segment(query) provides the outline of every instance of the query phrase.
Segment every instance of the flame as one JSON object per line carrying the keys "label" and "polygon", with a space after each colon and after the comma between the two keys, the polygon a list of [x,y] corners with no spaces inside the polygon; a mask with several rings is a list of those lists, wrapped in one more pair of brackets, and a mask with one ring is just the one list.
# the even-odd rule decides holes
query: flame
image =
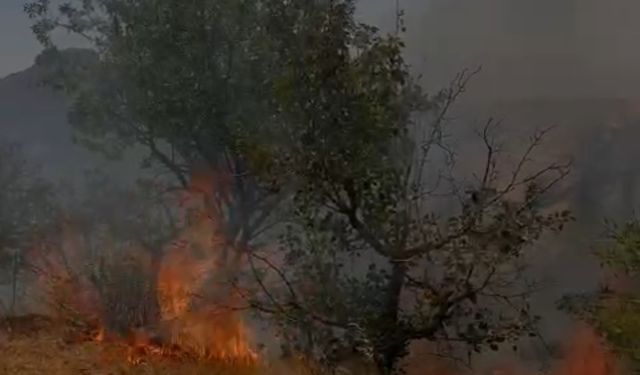
{"label": "flame", "polygon": [[[166,250],[157,270],[156,295],[160,310],[160,321],[153,327],[131,327],[128,337],[118,339],[127,346],[127,358],[130,364],[139,364],[151,356],[221,362],[237,365],[256,365],[259,359],[251,344],[251,333],[239,313],[232,307],[239,299],[232,286],[224,282],[224,277],[216,277],[228,268],[238,267],[238,257],[224,257],[223,252],[228,243],[216,225],[215,216],[200,213],[192,215],[186,228]],[[70,221],[62,221],[60,242],[42,242],[37,248],[39,256],[33,264],[39,271],[39,280],[57,304],[65,303],[68,311],[83,317],[87,324],[94,327],[91,339],[100,342],[110,342],[119,338],[104,325],[102,308],[104,304],[92,283],[80,272],[86,260],[83,244]],[[595,331],[587,327],[580,327],[566,347],[564,359],[547,375],[622,375],[620,366]],[[418,355],[410,361],[408,374],[456,374],[445,365]],[[514,366],[495,367],[488,373],[496,375],[535,375],[532,371],[519,370]],[[134,256],[125,261],[142,263],[146,268],[151,261],[146,256]]]}
{"label": "flame", "polygon": [[[247,364],[254,364],[258,358],[251,344],[251,333],[237,310],[231,308],[238,298],[231,285],[225,282],[227,274],[239,266],[240,256],[228,257],[227,253],[233,251],[219,227],[221,200],[229,199],[227,179],[221,178],[214,187],[214,176],[201,173],[194,175],[192,185],[187,191],[180,204],[184,218],[184,229],[163,252],[159,261],[152,260],[148,253],[134,246],[111,259],[109,264],[120,268],[134,266],[136,270],[150,274],[155,288],[150,297],[157,301],[159,316],[151,326],[139,327],[132,322],[130,327],[122,332],[113,332],[107,323],[109,311],[106,307],[125,299],[126,295],[114,296],[99,289],[88,275],[89,251],[76,227],[68,220],[61,221],[61,241],[42,241],[29,256],[38,276],[38,283],[45,292],[55,310],[65,315],[72,311],[74,316],[64,316],[68,320],[82,319],[91,328],[90,339],[101,342],[118,340],[129,347],[128,354],[130,363],[139,364],[148,354]],[[126,290],[115,291],[124,294]]]}
{"label": "flame", "polygon": [[62,318],[80,320],[90,326],[100,326],[100,320],[101,302],[97,290],[81,271],[86,264],[86,258],[82,252],[83,244],[76,232],[73,230],[74,226],[70,218],[64,218],[59,225],[59,237],[54,239],[48,238],[37,243],[27,254],[31,268],[35,271],[37,287],[44,291],[46,304],[53,306],[55,311],[69,315]]}
{"label": "flame", "polygon": [[221,251],[226,245],[226,241],[211,232],[215,224],[208,215],[200,215],[191,221],[189,227],[167,253],[161,266],[158,276],[158,295],[163,321],[169,323],[168,329],[171,343],[199,358],[229,361],[252,362],[258,358],[250,345],[249,333],[238,313],[233,308],[235,298],[231,285],[227,284],[225,278],[216,278],[216,271],[232,265],[226,263]]}
{"label": "flame", "polygon": [[563,355],[550,371],[544,372],[524,369],[522,365],[515,362],[503,364],[498,366],[494,365],[482,371],[455,371],[455,361],[440,360],[429,354],[433,352],[433,348],[428,342],[413,347],[404,367],[407,375],[461,375],[465,374],[516,375],[620,375],[625,374],[616,357],[607,347],[595,330],[585,325],[580,325],[564,345]]}
{"label": "flame", "polygon": [[[194,175],[193,184],[182,201],[185,219],[184,229],[164,251],[159,262],[155,263],[141,249],[130,249],[137,255],[126,259],[155,276],[154,292],[159,308],[159,319],[153,326],[129,327],[127,336],[118,338],[118,333],[109,331],[104,318],[106,301],[102,300],[95,286],[82,271],[86,267],[87,257],[86,247],[70,221],[66,220],[61,223],[61,241],[43,242],[38,246],[33,264],[38,270],[39,280],[57,304],[63,304],[95,328],[91,339],[101,342],[119,340],[128,347],[128,361],[136,365],[150,355],[195,359],[203,361],[221,361],[235,364],[250,365],[257,364],[258,356],[252,346],[252,333],[235,307],[240,297],[228,281],[227,275],[243,266],[239,255],[229,257],[228,253],[234,251],[220,226],[220,200],[230,199],[226,179],[218,181],[217,191],[213,190],[213,178],[209,174]],[[548,375],[620,375],[620,370],[613,356],[593,330],[582,327],[569,344],[566,357]],[[437,363],[425,363],[424,356],[418,356],[410,366],[419,374],[455,374],[446,366],[441,366]],[[494,369],[491,374],[532,374],[509,366]]]}
{"label": "flame", "polygon": [[569,346],[568,354],[560,365],[556,369],[552,375],[617,375],[621,373],[618,365],[614,356],[605,346],[598,335],[591,329],[587,327],[581,327],[575,335]]}

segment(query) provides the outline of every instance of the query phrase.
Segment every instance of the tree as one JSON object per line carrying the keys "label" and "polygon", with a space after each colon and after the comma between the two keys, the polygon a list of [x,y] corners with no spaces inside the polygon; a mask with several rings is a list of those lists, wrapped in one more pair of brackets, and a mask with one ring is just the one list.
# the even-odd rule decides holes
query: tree
{"label": "tree", "polygon": [[[282,1],[223,1],[201,0],[190,2],[178,0],[98,0],[67,2],[55,9],[48,0],[39,0],[25,4],[25,10],[34,21],[33,31],[48,50],[45,57],[53,63],[49,83],[65,88],[72,97],[74,105],[70,115],[78,141],[113,156],[132,146],[142,147],[148,155],[143,165],[159,168],[183,189],[189,188],[191,176],[203,169],[212,172],[218,180],[225,180],[232,195],[218,194],[215,203],[225,215],[226,232],[232,246],[242,250],[260,230],[282,197],[258,183],[251,173],[266,160],[263,141],[270,139],[275,111],[270,99],[274,81],[282,69],[281,59],[287,48],[286,42],[276,38],[282,23],[293,29],[303,22],[299,18],[317,2],[311,0],[298,2],[293,6]],[[63,57],[56,53],[50,33],[58,28],[85,37],[95,52],[95,57],[55,62]]]}
{"label": "tree", "polygon": [[128,335],[133,329],[157,327],[160,317],[157,280],[160,266],[167,248],[182,227],[178,221],[164,190],[152,182],[142,180],[131,186],[116,183],[108,176],[99,171],[88,171],[83,189],[66,189],[60,196],[66,204],[56,223],[42,237],[39,244],[32,249],[29,258],[29,265],[32,271],[40,277],[38,286],[52,310],[59,317],[76,327],[93,330],[98,328],[107,334]]}
{"label": "tree", "polygon": [[[79,142],[110,157],[119,157],[126,149],[142,150],[147,155],[141,164],[164,182],[169,181],[170,190],[196,191],[207,197],[208,210],[217,214],[216,222],[227,241],[225,254],[228,266],[222,268],[229,278],[237,277],[236,256],[242,256],[257,238],[269,228],[281,201],[286,198],[286,187],[273,185],[268,179],[271,142],[278,127],[276,123],[277,108],[273,102],[273,94],[290,46],[295,44],[295,29],[304,26],[306,14],[322,7],[314,0],[290,2],[283,1],[145,0],[128,1],[112,0],[68,1],[56,8],[48,0],[37,0],[25,4],[25,11],[34,20],[33,31],[45,48],[37,62],[44,67],[47,84],[66,90],[73,102],[69,117]],[[65,30],[85,38],[93,50],[59,53],[51,36],[54,30]],[[155,244],[143,246],[150,250],[156,265],[162,263],[162,245],[154,240]],[[123,219],[116,232],[142,228]],[[95,235],[94,228],[87,228],[89,237]]]}
{"label": "tree", "polygon": [[606,245],[598,248],[596,254],[602,265],[609,274],[619,280],[623,280],[622,288],[617,288],[604,284],[599,290],[594,293],[567,295],[559,302],[559,306],[573,315],[593,325],[604,337],[610,344],[615,351],[623,357],[630,360],[634,368],[638,368],[640,364],[640,302],[635,285],[640,267],[640,221],[633,219],[621,225],[608,222]]}
{"label": "tree", "polygon": [[[267,250],[252,252],[252,268],[259,281],[253,297],[248,293],[251,306],[274,317],[301,340],[308,353],[326,349],[329,343],[344,339],[370,355],[384,373],[393,373],[412,342],[424,339],[477,351],[514,341],[523,334],[531,332],[536,319],[528,314],[528,286],[523,274],[524,256],[545,231],[558,230],[571,219],[568,212],[544,212],[539,207],[540,199],[566,175],[568,164],[535,165],[530,159],[547,131],[537,132],[510,174],[499,174],[501,148],[494,137],[495,123],[491,121],[479,132],[486,152],[480,174],[474,181],[467,181],[467,191],[454,173],[455,155],[446,140],[447,113],[474,73],[461,73],[446,90],[433,97],[423,95],[402,59],[402,41],[396,36],[381,37],[375,29],[354,22],[352,1],[333,1],[329,11],[310,19],[300,49],[291,54],[290,73],[281,83],[280,101],[289,124],[286,145],[274,164],[282,181],[293,181],[295,218],[280,241],[281,256],[277,257]],[[438,202],[448,197],[459,203],[458,211],[445,216],[435,210]]]}
{"label": "tree", "polygon": [[[399,36],[381,37],[375,28],[354,21],[354,0],[254,1],[98,0],[63,6],[55,13],[41,0],[25,7],[36,22],[33,29],[45,45],[50,45],[49,32],[59,27],[83,35],[97,48],[97,64],[61,69],[62,73],[98,79],[61,81],[77,98],[72,117],[84,141],[104,148],[106,138],[116,140],[113,151],[130,144],[142,145],[154,160],[186,188],[189,174],[201,164],[222,174],[230,184],[230,196],[219,190],[212,200],[217,212],[223,212],[227,235],[234,247],[249,255],[250,271],[256,282],[241,285],[250,307],[274,317],[291,337],[304,335],[306,350],[326,349],[329,340],[356,339],[384,372],[393,373],[412,341],[426,339],[480,351],[517,338],[531,328],[535,319],[528,314],[527,286],[521,275],[526,251],[545,231],[559,229],[571,218],[568,213],[543,212],[538,202],[567,172],[567,164],[536,165],[529,160],[547,131],[538,132],[509,175],[498,174],[501,150],[494,137],[495,123],[489,122],[480,133],[486,155],[479,178],[466,182],[454,173],[455,155],[446,140],[446,127],[449,110],[473,74],[462,73],[451,86],[432,98],[423,93],[402,59],[403,44]],[[247,246],[276,206],[290,208],[293,212],[279,241],[281,264],[256,245]],[[443,199],[459,203],[457,212],[439,216],[436,204]]]}
{"label": "tree", "polygon": [[87,195],[74,210],[74,222],[79,235],[83,238],[87,259],[87,269],[83,270],[99,294],[99,298],[103,305],[102,324],[113,332],[129,335],[131,328],[152,327],[158,323],[160,313],[157,297],[157,282],[158,270],[168,244],[174,240],[181,227],[162,189],[151,182],[142,180],[133,186],[119,186],[101,173],[96,171],[88,174],[86,183]]}
{"label": "tree", "polygon": [[12,299],[9,310],[13,311],[17,296],[18,275],[21,271],[24,261],[24,252],[30,247],[38,232],[43,230],[51,223],[54,218],[53,214],[55,210],[52,187],[48,182],[39,176],[39,172],[35,165],[27,159],[21,147],[17,144],[3,143],[0,147],[0,185],[2,189],[0,193],[0,267],[2,268],[3,280],[6,276],[12,286]]}

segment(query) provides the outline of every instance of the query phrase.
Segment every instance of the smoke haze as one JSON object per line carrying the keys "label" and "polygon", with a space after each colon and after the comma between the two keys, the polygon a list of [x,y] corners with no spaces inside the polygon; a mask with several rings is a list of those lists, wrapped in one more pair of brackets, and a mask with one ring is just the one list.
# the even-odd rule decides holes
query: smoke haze
{"label": "smoke haze", "polygon": [[[457,109],[460,124],[468,126],[489,116],[503,118],[506,131],[511,134],[529,134],[533,128],[555,124],[560,126],[545,151],[557,155],[574,155],[575,170],[562,202],[575,211],[580,221],[561,240],[542,249],[536,272],[553,281],[553,287],[538,298],[540,307],[550,318],[545,323],[545,334],[561,338],[567,327],[567,318],[555,311],[554,302],[563,293],[593,288],[597,283],[597,266],[585,255],[597,234],[597,229],[603,217],[620,218],[629,214],[638,191],[635,181],[640,171],[632,165],[639,156],[635,143],[640,116],[640,50],[636,47],[640,36],[640,0],[399,0],[407,29],[407,59],[428,91],[434,92],[445,86],[460,70],[482,66],[482,71],[471,83],[468,93]],[[33,70],[27,70],[39,49],[28,28],[28,20],[21,13],[18,0],[0,1],[0,47],[5,53],[0,64],[0,77],[13,73],[19,74],[0,80],[0,131],[25,144],[32,157],[51,172],[46,175],[52,179],[77,178],[83,169],[97,165],[86,152],[71,143],[71,129],[64,119],[66,103],[60,95],[43,91],[33,80]],[[360,0],[361,18],[394,33],[396,4],[395,0]],[[604,139],[611,124],[622,124],[610,142],[619,146],[615,153],[594,155],[593,143]],[[585,203],[594,205],[592,210],[585,209]]]}
{"label": "smoke haze", "polygon": [[[459,71],[482,66],[482,71],[472,81],[464,99],[457,108],[458,124],[467,127],[479,124],[491,116],[503,120],[503,128],[511,137],[531,133],[535,128],[558,125],[542,153],[556,156],[571,155],[574,159],[574,170],[561,200],[577,214],[578,222],[559,240],[541,246],[534,272],[551,282],[549,288],[540,294],[537,301],[540,310],[546,317],[542,332],[551,340],[566,336],[570,321],[555,309],[555,301],[564,293],[588,290],[599,284],[599,268],[590,255],[595,241],[601,236],[604,218],[621,220],[632,214],[638,194],[636,159],[640,157],[634,145],[639,138],[640,52],[636,46],[640,33],[637,16],[640,12],[640,2],[630,0],[400,0],[407,28],[407,59],[429,92],[434,92],[445,86]],[[373,0],[361,3],[364,16],[391,33],[395,28],[396,1]]]}
{"label": "smoke haze", "polygon": [[[409,59],[418,71],[425,76],[428,87],[434,89],[445,84],[447,79],[463,68],[483,65],[484,72],[475,83],[473,94],[480,97],[506,99],[539,97],[552,98],[621,98],[638,96],[640,54],[635,47],[640,31],[636,17],[640,9],[640,3],[632,0],[439,0],[400,0],[401,7],[405,10],[408,33]],[[386,28],[393,24],[394,1],[372,1],[378,21],[387,17]]]}

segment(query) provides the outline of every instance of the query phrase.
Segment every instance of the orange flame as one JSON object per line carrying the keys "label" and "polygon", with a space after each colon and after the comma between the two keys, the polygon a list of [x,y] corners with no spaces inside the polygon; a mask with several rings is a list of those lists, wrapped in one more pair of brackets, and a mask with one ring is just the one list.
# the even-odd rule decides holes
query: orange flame
{"label": "orange flame", "polygon": [[[220,200],[229,199],[226,179],[222,179],[214,192],[213,175],[196,174],[181,206],[184,210],[185,221],[184,229],[171,245],[166,248],[160,260],[155,263],[139,249],[133,248],[128,253],[141,253],[128,258],[123,263],[138,263],[139,269],[155,272],[155,297],[159,310],[159,320],[151,327],[139,327],[132,325],[129,329],[130,335],[122,341],[130,346],[128,359],[133,363],[138,363],[142,356],[150,354],[176,355],[203,360],[227,361],[251,364],[256,362],[257,356],[252,348],[250,333],[238,312],[230,308],[236,297],[231,286],[225,282],[224,274],[229,268],[237,267],[238,257],[231,257],[234,264],[226,264],[228,257],[222,255],[228,243],[218,228],[220,213]],[[51,244],[45,241],[31,254],[32,262],[38,273],[39,282],[56,308],[62,306],[66,308],[62,313],[66,315],[70,308],[95,328],[91,338],[97,341],[107,341],[117,336],[103,323],[104,306],[112,301],[101,301],[104,296],[91,281],[86,271],[88,250],[71,223],[63,221],[62,240]]]}
{"label": "orange flame", "polygon": [[40,242],[27,254],[31,267],[36,271],[37,281],[37,286],[43,290],[45,294],[46,303],[51,306],[55,306],[54,311],[72,315],[64,318],[82,319],[85,323],[98,326],[100,319],[101,302],[96,289],[81,271],[86,265],[87,258],[82,256],[83,243],[74,231],[72,221],[66,218],[61,221],[60,228],[60,237],[52,241],[48,239]]}
{"label": "orange flame", "polygon": [[464,374],[509,375],[620,375],[625,374],[613,353],[607,347],[603,341],[594,330],[586,326],[580,326],[566,343],[563,356],[553,367],[551,371],[543,372],[532,370],[527,370],[517,363],[513,362],[497,366],[493,365],[480,371],[457,371],[450,361],[440,360],[428,354],[433,352],[431,346],[427,343],[413,347],[407,360],[405,368],[407,375],[460,375]]}
{"label": "orange flame", "polygon": [[203,360],[229,361],[250,364],[257,360],[257,356],[251,347],[250,334],[241,317],[232,307],[235,297],[232,288],[223,277],[225,272],[236,265],[227,264],[227,257],[223,256],[228,242],[221,232],[219,223],[221,212],[220,201],[229,199],[228,179],[220,178],[217,185],[213,185],[215,181],[211,173],[198,173],[193,176],[191,185],[181,201],[181,206],[186,224],[184,230],[174,242],[165,252],[157,273],[157,298],[161,314],[160,330],[165,344],[180,350],[184,354]]}
{"label": "orange flame", "polygon": [[613,354],[608,351],[598,336],[593,330],[586,327],[580,328],[570,344],[568,354],[564,360],[553,373],[553,375],[615,375],[620,374],[620,370]]}
{"label": "orange flame", "polygon": [[249,343],[249,334],[240,317],[231,307],[234,301],[232,288],[222,280],[216,280],[216,270],[230,265],[224,263],[224,259],[219,251],[210,251],[223,249],[225,241],[211,232],[215,225],[208,215],[201,215],[193,220],[177,242],[168,251],[160,268],[158,276],[158,296],[163,320],[169,323],[169,332],[171,343],[200,358],[250,362],[255,360],[256,356]]}
{"label": "orange flame", "polygon": [[[227,257],[223,255],[229,244],[219,227],[220,210],[213,201],[230,199],[224,178],[218,192],[213,192],[213,176],[204,174],[194,176],[193,185],[182,203],[190,203],[186,210],[190,212],[185,229],[165,251],[157,266],[155,290],[161,318],[155,327],[130,327],[130,336],[123,341],[129,346],[129,362],[138,363],[147,355],[174,356],[254,365],[258,357],[251,344],[251,333],[239,313],[232,307],[238,298],[232,286],[225,282],[226,271],[238,268],[239,257]],[[81,271],[84,266],[84,245],[67,220],[62,223],[62,242],[53,245],[44,242],[36,249],[39,255],[34,263],[40,271],[40,279],[52,296],[60,299],[88,321],[97,324],[94,340],[105,341],[113,337],[101,320],[103,303],[95,287]],[[567,356],[550,374],[555,375],[617,375],[621,373],[613,356],[591,329],[581,328],[568,347]],[[423,374],[453,374],[444,366],[423,367],[423,363],[412,363],[411,367]],[[526,373],[507,368],[500,370],[494,369],[493,374]],[[150,260],[143,257],[135,257],[131,260],[150,264]],[[423,362],[424,359],[415,358],[415,362]]]}

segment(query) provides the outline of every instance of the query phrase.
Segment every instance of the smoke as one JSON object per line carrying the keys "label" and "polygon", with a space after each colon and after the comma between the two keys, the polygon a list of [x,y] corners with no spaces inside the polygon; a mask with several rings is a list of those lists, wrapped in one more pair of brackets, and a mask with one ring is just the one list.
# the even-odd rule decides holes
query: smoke
{"label": "smoke", "polygon": [[[640,155],[629,140],[636,139],[640,121],[635,104],[640,96],[640,52],[635,46],[640,34],[636,15],[640,13],[640,1],[631,0],[398,0],[405,17],[407,47],[406,56],[415,74],[422,76],[422,85],[431,93],[443,88],[461,70],[481,66],[482,70],[472,81],[463,101],[456,108],[457,127],[474,127],[491,116],[503,121],[506,142],[512,147],[514,138],[529,134],[536,128],[557,125],[540,156],[573,156],[574,171],[557,201],[573,210],[579,220],[562,237],[545,243],[539,248],[533,272],[551,284],[535,299],[538,310],[545,318],[541,332],[551,340],[565,336],[571,320],[556,310],[554,301],[564,293],[590,290],[599,283],[599,268],[590,255],[594,242],[599,238],[604,218],[622,220],[630,214],[638,197],[637,180],[640,170],[633,165]],[[367,0],[360,2],[363,19],[379,26],[385,32],[396,32],[396,1]],[[457,148],[470,149],[463,137]]]}
{"label": "smoke", "polygon": [[[635,15],[640,11],[640,3],[631,0],[400,0],[400,5],[404,9],[410,60],[416,71],[426,77],[426,85],[432,89],[440,87],[457,72],[465,67],[483,65],[483,73],[476,81],[472,94],[484,99],[527,98],[533,97],[562,98],[588,97],[593,98],[617,98],[637,96],[640,78],[640,53],[634,45],[640,33]],[[393,30],[395,1],[370,0],[360,3],[365,17],[388,31]]]}
{"label": "smoke", "polygon": [[[463,126],[473,125],[489,115],[504,119],[504,129],[511,134],[528,134],[533,128],[555,124],[560,126],[546,151],[561,155],[570,154],[576,158],[575,172],[567,199],[571,205],[580,194],[580,183],[596,192],[585,195],[584,202],[590,206],[600,201],[598,183],[622,176],[622,172],[595,167],[596,160],[606,159],[607,155],[594,154],[591,141],[602,136],[602,129],[614,119],[621,118],[628,124],[632,119],[617,116],[632,107],[626,103],[640,96],[640,51],[635,45],[640,33],[637,16],[640,12],[640,1],[634,0],[399,0],[406,27],[407,59],[415,73],[422,76],[422,83],[430,93],[445,86],[461,69],[482,66],[482,72],[472,81],[464,100],[457,109]],[[567,328],[567,318],[554,309],[554,300],[565,292],[591,289],[597,282],[597,268],[586,254],[597,232],[587,233],[582,225],[585,220],[599,222],[604,212],[592,212],[585,218],[578,213],[579,223],[560,240],[541,248],[535,271],[554,282],[538,299],[539,311],[547,317],[543,333],[562,338]],[[23,96],[5,80],[5,104],[0,107],[9,119],[6,126],[25,136],[17,138],[31,144],[57,178],[59,174],[71,175],[74,171],[63,171],[58,165],[74,165],[73,159],[69,140],[41,135],[42,126],[66,130],[55,134],[71,138],[60,109],[65,106],[57,96],[51,107],[40,108],[53,100],[48,97]],[[387,32],[396,32],[396,0],[360,0],[361,18]],[[610,163],[634,161],[635,152],[633,142],[629,142]],[[19,111],[27,105],[38,115],[31,132],[25,111]],[[59,34],[64,46],[79,45],[79,41]],[[619,182],[618,185],[630,191],[632,182]],[[615,218],[624,207],[606,214]],[[580,179],[586,173],[590,179]],[[626,174],[638,175],[635,170]],[[464,148],[464,140],[457,145]],[[610,171],[606,176],[599,171]]]}

